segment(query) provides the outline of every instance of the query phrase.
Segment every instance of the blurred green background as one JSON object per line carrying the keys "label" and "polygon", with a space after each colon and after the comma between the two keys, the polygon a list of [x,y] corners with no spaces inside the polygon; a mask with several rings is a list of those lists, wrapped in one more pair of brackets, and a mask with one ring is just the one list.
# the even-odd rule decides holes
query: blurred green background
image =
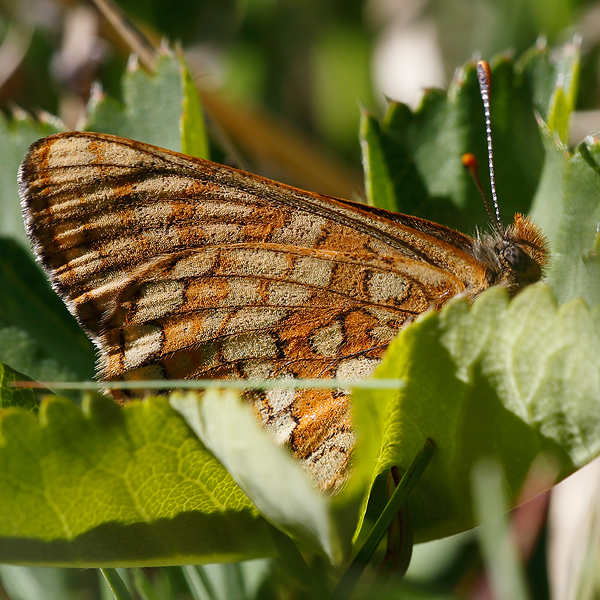
{"label": "blurred green background", "polygon": [[[600,126],[600,2],[581,0],[120,0],[119,5],[154,45],[164,39],[181,42],[212,118],[240,150],[252,170],[299,186],[344,197],[362,197],[358,127],[361,104],[376,112],[383,112],[386,96],[417,107],[424,87],[448,87],[456,67],[474,56],[489,59],[506,51],[518,56],[543,36],[550,45],[563,43],[579,33],[582,37],[582,64],[578,110],[571,135],[574,144]],[[99,81],[108,94],[120,97],[119,83],[130,50],[90,2],[50,0],[0,0],[0,108],[7,116],[21,108],[36,115],[43,111],[60,116],[68,127],[75,128],[82,117],[92,82]],[[397,595],[390,591],[385,598],[490,598],[474,537],[470,533],[418,549],[408,586]],[[0,567],[0,598],[14,599],[111,597],[97,586],[97,574],[91,571],[29,570]],[[533,598],[568,598],[550,593],[547,561],[549,526],[547,519],[548,495],[537,506],[525,505],[514,514],[524,538],[529,539],[528,573]],[[180,570],[172,569],[149,573],[161,598],[190,598]],[[216,145],[215,158],[235,162],[226,151]],[[247,597],[271,597],[263,590]],[[570,511],[569,499],[563,500],[563,511]]]}

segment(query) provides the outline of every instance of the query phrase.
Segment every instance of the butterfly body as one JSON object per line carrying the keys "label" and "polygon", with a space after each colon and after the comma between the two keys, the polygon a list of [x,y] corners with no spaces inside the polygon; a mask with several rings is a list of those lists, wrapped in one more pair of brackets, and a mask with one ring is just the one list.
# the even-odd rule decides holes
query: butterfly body
{"label": "butterfly body", "polygon": [[[99,349],[99,373],[106,380],[266,378],[364,378],[374,371],[390,341],[406,323],[430,308],[438,309],[459,293],[472,299],[491,285],[505,284],[511,293],[540,278],[547,251],[541,232],[528,219],[517,214],[514,224],[494,235],[475,239],[431,222],[301,190],[200,159],[105,134],[72,132],[44,138],[32,145],[21,166],[19,176],[23,209],[30,240],[54,287]],[[279,442],[288,443],[322,488],[335,488],[341,482],[354,441],[346,394],[340,390],[274,390],[251,396],[257,413]]]}

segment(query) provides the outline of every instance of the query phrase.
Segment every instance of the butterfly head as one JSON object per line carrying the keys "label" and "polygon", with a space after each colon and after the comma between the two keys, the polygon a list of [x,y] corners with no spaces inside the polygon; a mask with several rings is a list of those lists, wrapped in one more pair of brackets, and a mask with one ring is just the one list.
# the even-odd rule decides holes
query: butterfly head
{"label": "butterfly head", "polygon": [[475,243],[475,256],[486,265],[489,285],[505,285],[513,296],[520,288],[540,280],[548,261],[548,244],[540,228],[527,217],[521,214],[516,214],[513,224],[493,233],[482,236]]}

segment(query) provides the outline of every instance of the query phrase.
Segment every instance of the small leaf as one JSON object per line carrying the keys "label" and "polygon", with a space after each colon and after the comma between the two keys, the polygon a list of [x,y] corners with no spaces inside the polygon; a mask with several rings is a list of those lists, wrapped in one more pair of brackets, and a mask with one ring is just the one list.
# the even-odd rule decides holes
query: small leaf
{"label": "small leaf", "polygon": [[124,101],[122,106],[114,100],[98,92],[92,95],[88,109],[88,119],[85,127],[87,131],[103,132],[152,144],[178,152],[184,151],[184,146],[195,155],[200,154],[205,155],[207,146],[201,119],[200,105],[197,95],[194,97],[189,73],[182,58],[178,58],[172,51],[163,50],[156,61],[156,73],[150,76],[135,62],[131,63],[122,83]]}
{"label": "small leaf", "polygon": [[575,107],[580,66],[580,43],[577,39],[575,42],[564,46],[555,58],[555,72],[554,89],[549,104],[546,121],[550,130],[556,133],[563,144],[567,144],[569,140],[569,128],[571,115]]}
{"label": "small leaf", "polygon": [[542,227],[550,242],[552,257],[546,278],[556,292],[560,303],[580,295],[592,306],[600,302],[600,289],[591,277],[584,259],[592,249],[595,241],[600,214],[600,142],[598,136],[588,136],[573,154],[554,137],[546,124],[540,121],[540,127],[547,155],[545,166],[532,209],[532,218]]}
{"label": "small leaf", "polygon": [[394,189],[381,144],[381,135],[379,123],[364,110],[361,115],[360,136],[363,153],[362,157],[365,180],[365,188],[368,205],[392,211],[397,211]]}
{"label": "small leaf", "polygon": [[301,465],[295,461],[287,450],[277,446],[266,431],[260,427],[254,414],[249,406],[241,401],[234,391],[226,391],[221,394],[215,390],[208,390],[201,399],[194,393],[172,395],[171,403],[183,416],[202,441],[214,454],[267,520],[280,529],[324,552],[333,563],[339,563],[342,557],[341,543],[330,515],[330,503],[327,495],[318,491]]}
{"label": "small leaf", "polygon": [[209,159],[209,147],[203,114],[199,96],[194,82],[183,57],[179,55],[179,64],[181,75],[181,80],[183,101],[181,115],[181,151],[186,154],[196,157]]}
{"label": "small leaf", "polygon": [[0,409],[5,409],[11,407],[19,407],[31,410],[37,408],[39,404],[38,395],[30,388],[17,388],[10,385],[15,381],[31,381],[28,377],[12,369],[6,365],[0,363]]}

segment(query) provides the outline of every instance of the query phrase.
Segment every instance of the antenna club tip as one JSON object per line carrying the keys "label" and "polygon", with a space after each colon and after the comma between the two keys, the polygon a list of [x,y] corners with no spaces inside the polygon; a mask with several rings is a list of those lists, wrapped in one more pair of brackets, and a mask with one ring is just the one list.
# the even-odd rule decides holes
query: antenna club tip
{"label": "antenna club tip", "polygon": [[461,159],[462,164],[464,168],[470,171],[478,169],[478,164],[475,156],[471,153],[464,153]]}
{"label": "antenna club tip", "polygon": [[491,70],[490,66],[488,62],[484,60],[479,60],[476,66],[477,72],[480,79],[483,78],[486,84],[489,86],[491,79]]}

